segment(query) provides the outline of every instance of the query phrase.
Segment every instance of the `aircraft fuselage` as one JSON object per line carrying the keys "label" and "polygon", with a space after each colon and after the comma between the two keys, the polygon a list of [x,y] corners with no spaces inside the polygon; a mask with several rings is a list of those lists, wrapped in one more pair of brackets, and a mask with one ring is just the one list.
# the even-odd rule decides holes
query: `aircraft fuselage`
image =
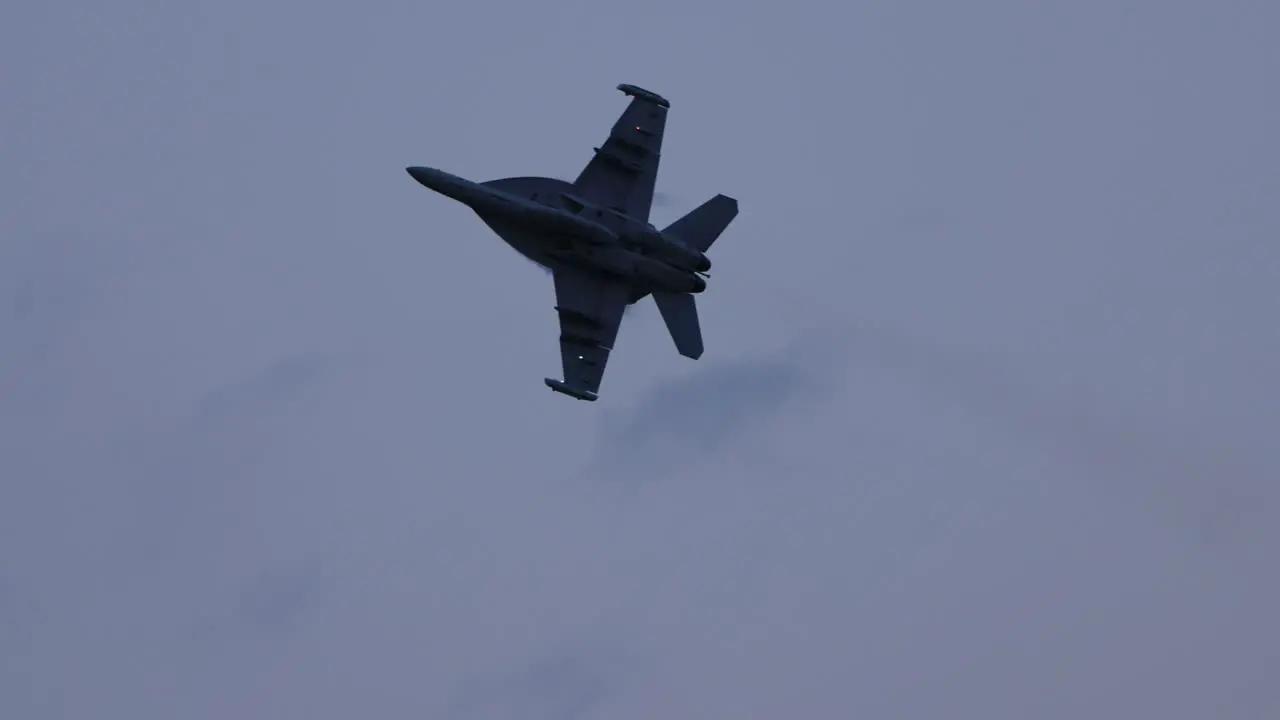
{"label": "aircraft fuselage", "polygon": [[649,223],[642,223],[615,210],[598,207],[565,191],[567,183],[547,178],[520,178],[514,180],[535,191],[528,197],[483,183],[476,183],[433,168],[409,167],[406,171],[423,186],[468,206],[513,249],[536,263],[549,267],[573,265],[616,277],[647,292],[702,293],[707,283],[701,275],[711,267],[705,254],[675,239],[665,237]]}

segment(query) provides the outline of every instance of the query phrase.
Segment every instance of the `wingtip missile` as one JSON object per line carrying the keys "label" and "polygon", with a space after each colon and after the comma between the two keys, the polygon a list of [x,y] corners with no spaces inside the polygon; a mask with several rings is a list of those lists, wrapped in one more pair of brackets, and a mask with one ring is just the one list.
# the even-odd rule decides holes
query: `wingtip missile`
{"label": "wingtip missile", "polygon": [[598,394],[589,391],[576,389],[561,381],[550,378],[545,378],[544,381],[546,385],[554,391],[573,397],[579,400],[592,402],[598,399]]}

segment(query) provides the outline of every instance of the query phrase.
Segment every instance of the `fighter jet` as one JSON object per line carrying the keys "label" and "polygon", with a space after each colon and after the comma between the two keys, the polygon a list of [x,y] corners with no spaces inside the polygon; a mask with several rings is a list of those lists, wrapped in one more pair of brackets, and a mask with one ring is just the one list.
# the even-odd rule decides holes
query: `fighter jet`
{"label": "fighter jet", "polygon": [[681,355],[697,360],[704,351],[695,296],[705,291],[711,262],[705,254],[738,213],[737,200],[719,194],[660,231],[649,222],[669,103],[659,94],[625,83],[616,88],[631,98],[609,135],[573,183],[545,177],[512,177],[476,183],[437,169],[419,166],[405,168],[411,177],[428,188],[468,206],[494,232],[518,253],[549,270],[554,280],[564,380],[544,379],[550,389],[583,401],[596,401],[605,369],[626,308],[651,294]]}

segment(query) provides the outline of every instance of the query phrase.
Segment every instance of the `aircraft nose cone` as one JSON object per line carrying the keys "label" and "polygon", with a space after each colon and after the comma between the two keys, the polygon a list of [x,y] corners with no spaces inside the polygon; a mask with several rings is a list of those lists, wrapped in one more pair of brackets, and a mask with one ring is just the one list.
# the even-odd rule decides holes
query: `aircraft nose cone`
{"label": "aircraft nose cone", "polygon": [[405,168],[409,175],[422,185],[438,193],[457,199],[460,186],[459,179],[434,168],[418,166],[412,166]]}
{"label": "aircraft nose cone", "polygon": [[478,196],[475,184],[440,170],[428,167],[418,166],[411,166],[406,168],[407,173],[422,185],[435,192],[463,203],[470,205]]}
{"label": "aircraft nose cone", "polygon": [[410,166],[405,169],[411,177],[418,182],[429,187],[431,183],[431,174],[428,168],[416,166]]}

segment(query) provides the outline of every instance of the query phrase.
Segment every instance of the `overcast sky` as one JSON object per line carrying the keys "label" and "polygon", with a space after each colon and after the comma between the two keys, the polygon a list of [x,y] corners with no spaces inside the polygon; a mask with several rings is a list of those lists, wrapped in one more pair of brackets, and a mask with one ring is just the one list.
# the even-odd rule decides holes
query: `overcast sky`
{"label": "overcast sky", "polygon": [[[1280,470],[1280,56],[1276,2],[1157,0],[1056,2],[537,2],[174,2],[52,0],[6,6],[0,30],[0,710],[3,718],[525,718],[552,720],[683,718],[1272,719],[1280,716],[1280,585],[1275,568]],[[500,242],[470,211],[415,184],[403,167],[426,164],[478,180],[521,174],[574,178],[625,106],[624,81],[672,100],[654,219],[661,226],[720,191],[739,199],[742,213],[714,248],[711,287],[699,300],[708,351],[697,363],[679,356],[650,302],[628,314],[596,404],[576,402],[542,385],[560,370],[551,279]]]}

